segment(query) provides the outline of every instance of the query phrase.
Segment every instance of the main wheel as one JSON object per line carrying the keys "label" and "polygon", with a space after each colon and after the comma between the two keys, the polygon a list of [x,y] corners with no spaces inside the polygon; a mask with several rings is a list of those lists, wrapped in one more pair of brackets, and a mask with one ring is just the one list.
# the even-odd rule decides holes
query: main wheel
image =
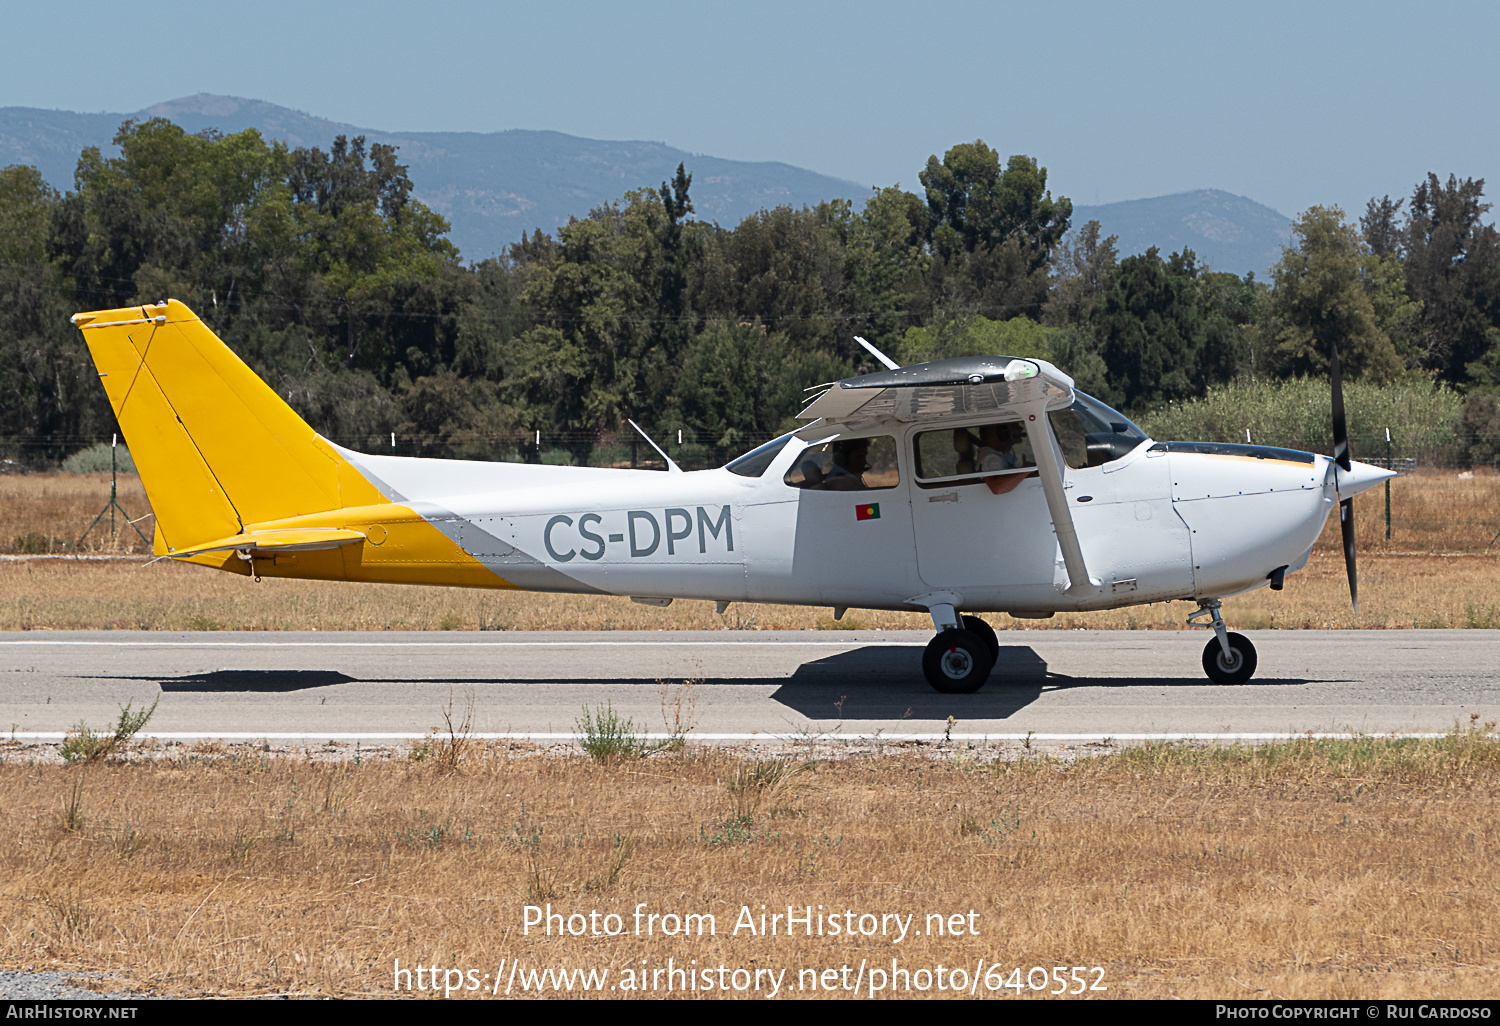
{"label": "main wheel", "polygon": [[978,637],[987,644],[991,657],[991,667],[997,661],[1000,647],[997,635],[993,628],[985,621],[977,616],[965,615],[961,618],[963,628]]}
{"label": "main wheel", "polygon": [[1217,637],[1210,640],[1204,649],[1202,661],[1204,669],[1209,678],[1220,684],[1243,684],[1252,677],[1257,666],[1257,658],[1255,649],[1251,642],[1241,634],[1230,632],[1226,636],[1233,657],[1227,658]]}
{"label": "main wheel", "polygon": [[989,676],[993,663],[989,648],[985,641],[970,631],[960,628],[942,631],[927,645],[923,658],[924,675],[935,690],[949,694],[967,694],[978,690]]}

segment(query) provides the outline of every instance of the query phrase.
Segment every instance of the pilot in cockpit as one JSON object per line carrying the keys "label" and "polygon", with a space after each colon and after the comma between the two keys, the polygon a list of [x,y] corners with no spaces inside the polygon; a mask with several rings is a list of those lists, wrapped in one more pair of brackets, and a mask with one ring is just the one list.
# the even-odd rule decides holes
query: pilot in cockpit
{"label": "pilot in cockpit", "polygon": [[868,468],[869,438],[844,439],[834,445],[832,464],[821,486],[827,490],[862,490],[866,488],[863,475]]}

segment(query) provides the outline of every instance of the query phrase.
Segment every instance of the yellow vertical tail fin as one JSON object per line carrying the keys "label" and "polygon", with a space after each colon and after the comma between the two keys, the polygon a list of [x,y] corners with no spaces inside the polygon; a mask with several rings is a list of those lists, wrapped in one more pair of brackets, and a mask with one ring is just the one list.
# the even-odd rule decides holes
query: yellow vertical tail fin
{"label": "yellow vertical tail fin", "polygon": [[242,533],[249,525],[353,506],[366,506],[388,501],[344,460],[189,309],[174,299],[160,304],[78,314],[72,320],[82,330],[157,517],[158,548],[185,549],[197,543]]}

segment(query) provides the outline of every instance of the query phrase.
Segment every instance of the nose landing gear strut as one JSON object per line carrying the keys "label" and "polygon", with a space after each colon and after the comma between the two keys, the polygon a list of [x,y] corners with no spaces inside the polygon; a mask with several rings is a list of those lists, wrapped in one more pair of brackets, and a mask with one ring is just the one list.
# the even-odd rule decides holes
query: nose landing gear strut
{"label": "nose landing gear strut", "polygon": [[1205,646],[1201,662],[1208,677],[1216,683],[1231,685],[1243,684],[1253,676],[1257,665],[1256,651],[1252,643],[1241,634],[1227,631],[1220,612],[1221,602],[1217,599],[1200,601],[1200,608],[1188,616],[1187,621],[1191,626],[1202,626],[1201,619],[1208,617],[1216,637]]}

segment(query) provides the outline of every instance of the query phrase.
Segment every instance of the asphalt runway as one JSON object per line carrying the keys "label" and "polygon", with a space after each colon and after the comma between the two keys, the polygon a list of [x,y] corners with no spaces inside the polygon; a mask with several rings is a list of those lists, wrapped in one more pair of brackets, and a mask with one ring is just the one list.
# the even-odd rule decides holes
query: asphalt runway
{"label": "asphalt runway", "polygon": [[1246,686],[1216,686],[1203,675],[1199,658],[1211,632],[1003,631],[1002,653],[989,683],[975,695],[943,696],[927,687],[919,666],[927,632],[818,632],[296,633],[0,632],[0,730],[19,736],[64,732],[82,720],[97,730],[116,719],[123,704],[161,702],[146,732],[181,736],[402,737],[441,727],[449,702],[457,721],[472,702],[476,732],[529,734],[572,733],[582,709],[604,704],[658,734],[677,709],[692,717],[695,736],[802,737],[812,732],[942,734],[952,715],[954,737],[1021,735],[1099,737],[1349,732],[1373,734],[1448,730],[1457,722],[1500,718],[1500,631],[1248,632],[1260,655],[1257,676]]}

